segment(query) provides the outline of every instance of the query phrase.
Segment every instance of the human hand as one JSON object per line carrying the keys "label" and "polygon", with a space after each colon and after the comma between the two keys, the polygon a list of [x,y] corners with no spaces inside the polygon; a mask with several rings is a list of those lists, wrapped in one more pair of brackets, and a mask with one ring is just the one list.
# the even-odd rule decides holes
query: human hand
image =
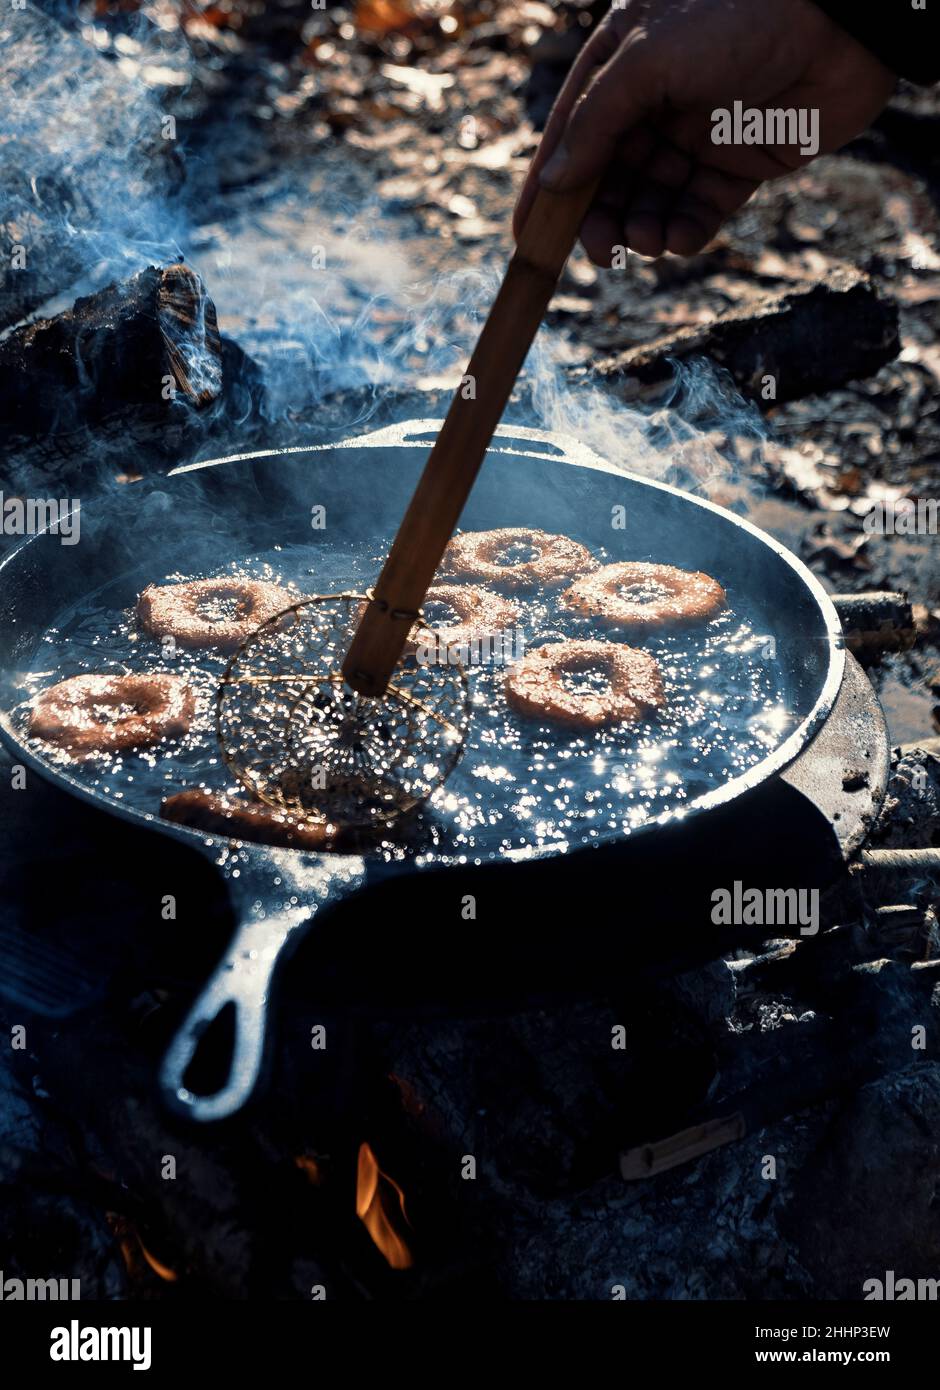
{"label": "human hand", "polygon": [[813,158],[797,145],[713,144],[713,113],[740,101],[744,108],[819,110],[819,153],[835,151],[865,128],[886,103],[897,81],[894,74],[809,0],[673,0],[626,0],[624,7],[610,11],[578,57],[555,104],[517,204],[513,227],[517,238],[540,184],[560,192],[576,188],[604,172],[598,193],[581,227],[581,241],[593,262],[610,267],[614,246],[624,246],[649,257],[670,251],[684,256],[698,252],[762,182],[788,173]]}

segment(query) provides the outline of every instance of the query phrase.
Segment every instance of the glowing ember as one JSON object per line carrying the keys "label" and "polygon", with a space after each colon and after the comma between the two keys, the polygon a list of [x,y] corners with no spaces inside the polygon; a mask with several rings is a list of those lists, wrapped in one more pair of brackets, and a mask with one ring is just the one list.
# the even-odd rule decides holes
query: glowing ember
{"label": "glowing ember", "polygon": [[323,1182],[323,1173],[320,1165],[314,1157],[307,1155],[297,1155],[294,1160],[296,1167],[302,1171],[313,1186],[320,1186]]}

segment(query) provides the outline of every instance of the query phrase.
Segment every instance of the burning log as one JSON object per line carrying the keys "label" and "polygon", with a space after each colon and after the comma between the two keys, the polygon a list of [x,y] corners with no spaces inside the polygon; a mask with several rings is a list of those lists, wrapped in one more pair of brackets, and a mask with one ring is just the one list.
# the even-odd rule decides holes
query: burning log
{"label": "burning log", "polygon": [[833,601],[843,626],[847,648],[862,661],[873,660],[886,653],[910,650],[916,639],[915,622],[910,602],[905,594],[888,592],[867,592],[859,594],[834,596]]}
{"label": "burning log", "polygon": [[763,407],[830,390],[847,382],[871,375],[900,352],[897,306],[879,296],[870,278],[849,267],[838,267],[816,284],[768,297],[749,307],[732,309],[706,325],[690,327],[610,357],[591,368],[578,366],[568,374],[574,382],[591,375],[599,378],[627,401],[658,395],[674,378],[673,363],[704,355],[729,371],[740,390]]}
{"label": "burning log", "polygon": [[9,438],[65,433],[116,415],[124,417],[149,410],[165,421],[180,400],[199,410],[218,398],[222,385],[222,350],[215,309],[199,276],[179,263],[165,268],[149,267],[132,277],[77,300],[72,310],[19,327],[0,343],[0,434]]}

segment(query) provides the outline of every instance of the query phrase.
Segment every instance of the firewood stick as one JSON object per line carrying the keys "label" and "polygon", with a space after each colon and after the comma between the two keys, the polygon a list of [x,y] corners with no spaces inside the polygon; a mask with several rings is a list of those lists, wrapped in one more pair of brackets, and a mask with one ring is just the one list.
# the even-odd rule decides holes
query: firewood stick
{"label": "firewood stick", "polygon": [[834,596],[833,602],[843,626],[847,648],[859,657],[876,657],[884,652],[909,650],[914,644],[916,637],[915,625],[911,606],[906,593],[878,591]]}
{"label": "firewood stick", "polygon": [[669,1137],[624,1151],[620,1154],[620,1173],[625,1180],[638,1180],[663,1172],[702,1156],[724,1145],[742,1139],[747,1132],[746,1122],[739,1111],[726,1116],[714,1118],[686,1129]]}
{"label": "firewood stick", "polygon": [[540,189],[497,295],[374,590],[371,602],[367,604],[343,664],[343,675],[352,688],[370,697],[383,693],[467,499],[596,188],[596,182],[563,195]]}
{"label": "firewood stick", "polygon": [[863,851],[860,857],[861,871],[867,880],[905,873],[912,878],[940,878],[940,848],[889,848]]}

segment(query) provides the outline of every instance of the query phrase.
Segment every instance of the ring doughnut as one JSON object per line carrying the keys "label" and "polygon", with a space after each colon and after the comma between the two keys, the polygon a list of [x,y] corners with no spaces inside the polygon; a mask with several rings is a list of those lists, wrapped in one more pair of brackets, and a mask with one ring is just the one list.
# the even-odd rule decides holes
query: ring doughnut
{"label": "ring doughnut", "polygon": [[[461,532],[451,539],[442,558],[442,572],[463,579],[494,583],[511,591],[559,583],[578,573],[595,569],[596,561],[586,548],[566,536],[523,527],[508,527],[494,530]],[[513,549],[523,547],[534,553],[527,559],[505,558]]]}
{"label": "ring doughnut", "polygon": [[425,603],[446,606],[456,615],[457,623],[448,623],[445,618],[440,624],[430,621],[414,635],[418,644],[432,641],[441,648],[466,647],[505,632],[518,619],[519,610],[516,604],[501,596],[476,585],[432,585],[425,597]]}
{"label": "ring doughnut", "polygon": [[561,607],[599,620],[604,623],[636,629],[651,629],[710,620],[726,606],[726,593],[718,582],[702,572],[690,572],[669,565],[635,562],[608,564],[574,582],[560,597]]}
{"label": "ring doughnut", "polygon": [[29,725],[29,734],[79,754],[113,752],[155,745],[165,738],[182,736],[190,727],[195,709],[195,699],[192,691],[179,677],[167,674],[85,674],[66,679],[40,693],[33,702]]}
{"label": "ring doughnut", "polygon": [[218,835],[283,847],[316,851],[336,847],[338,827],[326,821],[297,821],[275,808],[240,797],[230,797],[196,788],[182,791],[165,798],[161,805],[160,814],[163,819]]}
{"label": "ring doughnut", "polygon": [[245,579],[220,577],[166,585],[149,585],[140,595],[137,605],[137,620],[150,635],[160,638],[171,635],[179,646],[192,649],[214,648],[224,652],[234,650],[263,623],[297,602],[300,597],[275,583]]}
{"label": "ring doughnut", "polygon": [[[619,643],[589,640],[566,640],[533,649],[509,671],[505,683],[506,702],[519,713],[579,729],[589,730],[625,721],[636,721],[660,708],[665,700],[659,666],[647,653]],[[594,669],[603,676],[603,685],[579,691],[565,684],[565,677],[582,675]]]}

